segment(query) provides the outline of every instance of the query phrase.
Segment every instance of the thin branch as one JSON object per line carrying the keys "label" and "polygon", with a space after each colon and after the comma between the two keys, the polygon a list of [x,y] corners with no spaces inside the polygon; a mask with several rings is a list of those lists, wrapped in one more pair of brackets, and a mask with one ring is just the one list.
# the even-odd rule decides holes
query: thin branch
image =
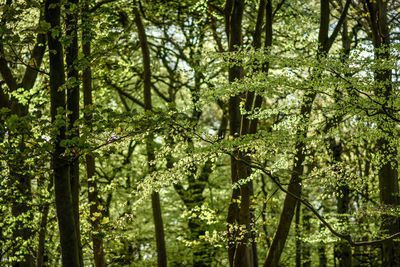
{"label": "thin branch", "polygon": [[285,0],[281,0],[277,5],[272,15],[272,18],[274,18],[276,14],[281,8],[285,2]]}
{"label": "thin branch", "polygon": [[169,99],[156,87],[153,83],[152,86],[151,86],[158,96],[162,98],[164,101],[169,102]]}
{"label": "thin branch", "polygon": [[[242,159],[236,159],[242,162],[246,165],[252,168],[257,169],[261,171],[265,174],[270,177],[273,182],[277,185],[280,190],[294,198],[299,201],[311,211],[323,224],[332,234],[338,237],[347,241],[350,245],[354,247],[365,246],[376,245],[381,244],[387,241],[392,240],[400,236],[400,232],[398,232],[385,238],[376,240],[368,241],[354,242],[352,239],[350,234],[342,234],[335,230],[319,213],[308,201],[292,193],[283,187],[278,181],[276,177],[272,175],[272,173],[266,170],[261,166],[254,164],[248,162]],[[232,153],[227,152],[230,154]]]}
{"label": "thin branch", "polygon": [[328,47],[330,48],[337,36],[346,18],[351,1],[352,0],[347,0],[344,8],[342,12],[338,22],[334,29],[334,30],[329,38],[328,38],[326,47]]}
{"label": "thin branch", "polygon": [[117,92],[131,100],[133,102],[137,104],[142,107],[144,107],[144,103],[139,100],[135,98],[131,95],[127,93],[118,86],[113,83],[112,82],[108,77],[105,77],[105,79],[106,83],[117,91]]}

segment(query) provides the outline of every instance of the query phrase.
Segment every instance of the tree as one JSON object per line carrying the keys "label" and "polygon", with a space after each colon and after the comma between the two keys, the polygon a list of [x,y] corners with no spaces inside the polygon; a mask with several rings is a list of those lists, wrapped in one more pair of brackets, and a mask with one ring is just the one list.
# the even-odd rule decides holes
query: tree
{"label": "tree", "polygon": [[[398,259],[397,239],[399,235],[397,160],[399,129],[398,73],[398,4],[394,1],[296,1],[248,0],[119,1],[25,1],[15,0],[1,4],[0,48],[0,260],[4,265],[25,266],[154,266],[178,265],[189,266],[258,266],[261,258],[266,266],[334,266],[396,266]],[[84,99],[79,98],[81,86]]]}
{"label": "tree", "polygon": [[51,28],[47,35],[48,41],[48,47],[51,52],[49,56],[50,62],[50,83],[51,105],[51,116],[53,124],[56,128],[54,132],[54,150],[52,159],[52,163],[54,178],[57,217],[59,224],[61,248],[62,248],[62,261],[64,266],[80,266],[79,258],[80,250],[74,212],[71,188],[69,162],[65,155],[65,147],[61,144],[66,137],[66,124],[64,119],[66,110],[65,89],[62,87],[65,82],[64,56],[62,44],[59,39],[61,37],[60,26],[60,1],[47,1],[45,7],[46,17],[46,21],[50,24]]}

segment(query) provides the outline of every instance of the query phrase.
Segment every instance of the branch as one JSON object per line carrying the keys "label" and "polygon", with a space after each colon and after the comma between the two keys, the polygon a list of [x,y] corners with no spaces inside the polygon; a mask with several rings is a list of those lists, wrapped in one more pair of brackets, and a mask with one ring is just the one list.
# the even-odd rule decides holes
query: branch
{"label": "branch", "polygon": [[31,57],[28,64],[26,64],[26,67],[22,82],[22,87],[27,90],[31,89],[33,86],[36,80],[37,76],[39,72],[43,73],[48,74],[43,71],[40,70],[40,68],[45,51],[46,47],[45,48],[46,40],[46,35],[44,34],[38,34],[37,39],[37,41],[32,51],[31,56]]}
{"label": "branch", "polygon": [[1,42],[0,47],[0,72],[5,82],[11,91],[15,91],[18,87],[17,81],[15,79],[11,71],[11,70],[8,66],[8,64],[4,56],[4,48]]}
{"label": "branch", "polygon": [[[272,173],[266,170],[261,166],[259,166],[238,158],[237,160],[242,162],[246,165],[252,168],[257,169],[261,171],[265,174],[270,177],[273,182],[277,185],[280,190],[294,198],[299,201],[311,211],[328,229],[332,234],[340,238],[345,240],[353,247],[366,246],[373,245],[377,245],[396,238],[400,236],[400,232],[398,232],[385,238],[376,240],[368,241],[354,242],[349,234],[342,234],[335,230],[319,213],[308,201],[290,192],[286,189],[278,182],[277,178],[272,175]],[[230,154],[232,153],[227,152]]]}
{"label": "branch", "polygon": [[105,80],[108,85],[114,88],[117,92],[131,100],[133,102],[137,104],[142,107],[144,107],[144,103],[139,100],[135,98],[131,95],[127,93],[118,86],[113,83],[112,82],[108,77],[105,77]]}
{"label": "branch", "polygon": [[209,4],[209,14],[211,22],[210,23],[211,28],[212,32],[212,35],[216,43],[218,48],[218,52],[222,53],[223,52],[226,50],[223,47],[221,40],[221,38],[219,37],[217,32],[216,21],[212,13],[212,6],[213,5]]}
{"label": "branch", "polygon": [[338,34],[346,18],[347,14],[351,1],[352,0],[346,0],[345,6],[342,12],[338,22],[334,29],[334,30],[331,35],[328,39],[326,45],[327,48],[329,49],[332,45]]}
{"label": "branch", "polygon": [[170,100],[160,91],[159,90],[153,83],[151,86],[158,96],[162,98],[164,101],[169,102]]}
{"label": "branch", "polygon": [[272,15],[272,18],[274,18],[277,12],[278,12],[285,2],[285,0],[281,0],[277,5],[275,10],[274,11]]}

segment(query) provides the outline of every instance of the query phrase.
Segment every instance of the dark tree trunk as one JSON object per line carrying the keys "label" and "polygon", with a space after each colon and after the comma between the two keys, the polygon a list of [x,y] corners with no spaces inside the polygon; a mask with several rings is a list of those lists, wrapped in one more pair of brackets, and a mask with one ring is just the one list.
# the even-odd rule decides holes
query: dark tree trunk
{"label": "dark tree trunk", "polygon": [[[348,213],[350,201],[350,191],[348,186],[345,180],[340,175],[340,168],[334,167],[334,169],[339,177],[338,180],[337,209],[338,214],[339,218],[339,222],[343,225],[348,225],[349,223]],[[353,265],[352,260],[352,251],[351,247],[348,242],[343,240],[339,240],[337,244],[335,244],[334,253],[335,258],[337,258],[339,262],[339,266],[344,267],[350,267]],[[345,19],[342,29],[342,45],[343,55],[341,60],[344,64],[348,60],[350,53],[351,45],[351,41],[349,37],[348,32],[347,19]],[[338,141],[333,138],[328,139],[329,144],[329,148],[332,154],[331,160],[334,165],[339,164],[342,160],[341,161],[342,149],[342,141],[340,140]],[[336,114],[334,114],[331,125],[335,126],[340,123],[342,118]],[[341,94],[342,93],[335,89],[334,98],[336,104],[340,101]]]}
{"label": "dark tree trunk", "polygon": [[51,106],[51,116],[53,124],[58,128],[58,133],[53,138],[55,146],[52,157],[52,162],[54,178],[56,206],[56,210],[59,227],[61,248],[62,250],[62,264],[66,267],[79,267],[79,243],[77,237],[75,222],[74,218],[69,169],[69,160],[64,156],[65,148],[61,146],[61,141],[66,138],[65,134],[66,130],[65,126],[60,124],[57,118],[58,110],[63,110],[61,115],[65,116],[66,101],[65,100],[65,90],[60,90],[60,87],[64,85],[65,81],[63,50],[62,45],[59,39],[61,34],[57,35],[52,34],[52,30],[56,29],[60,30],[60,1],[54,0],[48,0],[45,5],[46,13],[46,21],[52,26],[48,33],[48,44],[49,50],[54,52],[49,54],[50,62],[50,84]]}
{"label": "dark tree trunk", "polygon": [[[240,186],[240,202],[238,222],[239,226],[246,232],[237,234],[244,236],[237,243],[235,248],[234,261],[235,266],[258,266],[258,261],[257,248],[254,233],[254,217],[251,205],[251,198],[253,195],[253,183],[251,180]],[[260,49],[261,47],[262,26],[264,21],[264,14],[266,10],[267,21],[266,30],[265,49],[267,49],[271,46],[272,36],[272,14],[271,1],[260,0],[259,4],[257,18],[253,39],[253,45],[254,49]],[[243,153],[238,151],[239,162],[237,162],[237,181],[243,180],[247,178],[251,175],[251,168],[247,166],[244,162],[250,162],[251,158]],[[250,121],[246,116],[241,116],[240,136],[257,133],[257,120]],[[253,109],[261,107],[262,97],[258,94],[254,104],[254,92],[247,92],[245,104],[245,109],[250,112]],[[267,75],[268,71],[267,63],[261,70]]]}
{"label": "dark tree trunk", "polygon": [[[67,89],[67,108],[70,113],[69,114],[68,134],[67,138],[72,139],[79,136],[79,127],[74,125],[79,118],[79,100],[80,96],[78,79],[79,81],[79,75],[77,66],[78,54],[78,39],[77,32],[78,10],[79,0],[68,0],[65,6],[66,12],[66,34],[71,40],[69,44],[66,48],[66,63],[67,77],[69,85]],[[83,258],[80,234],[79,203],[79,158],[72,158],[70,161],[70,176],[72,200],[74,217],[77,236],[79,247],[79,261],[81,266],[83,266]],[[73,151],[78,151],[78,148],[73,148]]]}
{"label": "dark tree trunk", "polygon": [[302,230],[301,232],[300,218],[300,214],[301,206],[300,202],[298,202],[296,207],[295,224],[295,236],[296,254],[295,259],[296,267],[300,267],[302,266],[301,255],[302,248],[301,247],[301,236]]}
{"label": "dark tree trunk", "polygon": [[[227,0],[225,6],[225,17],[226,31],[228,38],[229,52],[233,53],[242,47],[242,19],[244,7],[244,0]],[[236,186],[232,191],[231,201],[229,205],[227,218],[228,228],[228,255],[230,266],[234,266],[234,258],[236,246],[235,240],[237,233],[234,227],[235,223],[239,221],[239,210],[238,201],[240,194],[240,190]],[[240,129],[241,119],[239,105],[240,96],[236,95],[230,97],[229,102],[229,116],[230,138],[237,138],[240,134]],[[239,64],[229,68],[229,82],[234,82],[243,79],[243,69]],[[238,181],[238,161],[233,157],[231,157],[231,183],[235,185]],[[248,263],[248,257],[241,258]]]}
{"label": "dark tree trunk", "polygon": [[318,245],[318,249],[319,265],[321,267],[327,267],[327,262],[326,249],[326,245],[322,242]]}
{"label": "dark tree trunk", "polygon": [[[93,254],[95,265],[97,267],[105,267],[106,264],[103,246],[102,230],[100,221],[101,217],[94,215],[103,213],[99,208],[100,204],[96,178],[95,177],[95,157],[88,153],[85,158],[86,162],[86,168],[88,188],[88,198],[90,205],[90,218],[97,218],[94,220],[90,220],[92,228],[92,234]],[[92,34],[90,28],[91,27],[89,9],[90,0],[82,0],[82,48],[84,56],[87,60],[88,64],[83,70],[82,77],[82,81],[84,97],[84,105],[86,109],[93,105],[92,92],[92,73],[90,61],[91,53],[91,48]],[[92,132],[92,115],[90,111],[85,114],[85,122]]]}
{"label": "dark tree trunk", "polygon": [[[142,23],[139,11],[136,7],[134,7],[135,23],[138,31],[142,53],[143,61],[144,72],[143,76],[144,82],[144,101],[145,111],[152,111],[151,94],[151,76],[150,55],[148,45],[147,38],[144,27]],[[151,196],[152,202],[153,217],[154,219],[157,246],[158,264],[159,267],[167,267],[167,258],[165,242],[165,238],[159,194],[157,191],[153,191]],[[152,162],[155,160],[155,156],[154,152],[153,141],[154,138],[153,134],[149,134],[146,141],[146,145],[148,162],[149,172],[152,172],[156,169]]]}
{"label": "dark tree trunk", "polygon": [[[302,218],[303,231],[304,235],[310,235],[311,233],[311,216],[310,212],[307,208],[303,207],[302,212],[303,215]],[[311,265],[311,255],[310,244],[307,242],[302,242],[302,267],[310,267]]]}
{"label": "dark tree trunk", "polygon": [[[396,126],[388,117],[384,118],[379,118],[378,127],[385,135],[378,140],[377,145],[377,149],[383,158],[383,165],[378,167],[379,187],[381,204],[386,208],[396,208],[399,204],[399,192],[398,177],[397,148],[391,144],[390,140],[393,136],[392,129]],[[388,18],[388,2],[383,0],[372,1],[366,0],[366,5],[368,9],[373,42],[375,50],[375,59],[379,62],[390,58],[390,36]],[[392,70],[386,67],[375,70],[375,81],[377,85],[375,94],[382,99],[386,108],[391,112],[392,104],[391,96],[393,95],[392,80]],[[382,248],[382,266],[400,266],[400,243],[392,240],[383,243]],[[399,217],[383,213],[382,218],[382,230],[385,234],[390,235],[400,231]]]}
{"label": "dark tree trunk", "polygon": [[[337,207],[337,211],[339,216],[339,223],[346,225],[350,222],[347,217],[350,200],[349,192],[350,193],[348,186],[345,184],[340,184],[346,182],[341,180],[339,176],[339,178]],[[352,267],[352,251],[350,246],[347,241],[341,240],[335,245],[335,257],[338,258],[339,264],[340,267]],[[335,164],[341,162],[342,145],[340,141],[338,142],[332,139],[330,142],[330,148],[332,152],[333,156],[333,163]]]}
{"label": "dark tree trunk", "polygon": [[37,267],[42,267],[44,263],[45,245],[45,240],[47,229],[47,224],[49,209],[50,206],[48,202],[43,206],[41,214],[40,227],[39,233],[38,248],[36,264]]}

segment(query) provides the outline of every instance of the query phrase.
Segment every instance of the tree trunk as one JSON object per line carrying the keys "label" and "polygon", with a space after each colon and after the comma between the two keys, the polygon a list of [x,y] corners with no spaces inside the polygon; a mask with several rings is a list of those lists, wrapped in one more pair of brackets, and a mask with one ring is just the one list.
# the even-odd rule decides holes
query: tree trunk
{"label": "tree trunk", "polygon": [[319,265],[321,267],[327,267],[327,263],[326,250],[326,246],[323,242],[320,242],[319,246],[318,244],[318,249]]}
{"label": "tree trunk", "polygon": [[67,159],[64,155],[65,147],[61,146],[61,142],[66,138],[65,134],[66,130],[64,124],[60,124],[60,119],[56,117],[60,110],[62,118],[64,118],[66,105],[65,100],[65,90],[60,90],[60,87],[64,85],[65,81],[63,50],[60,40],[60,34],[52,34],[53,29],[60,29],[60,1],[56,0],[48,0],[45,5],[46,15],[46,21],[52,26],[48,33],[48,46],[50,51],[55,51],[49,54],[50,62],[50,84],[51,106],[51,117],[54,126],[58,126],[58,133],[53,138],[55,147],[53,152],[52,159],[54,178],[56,206],[56,210],[59,227],[61,248],[62,250],[62,264],[66,267],[80,267],[79,260],[79,245],[77,237],[75,222],[74,218],[69,169],[69,163]]}
{"label": "tree trunk", "polygon": [[[348,209],[350,201],[349,190],[347,184],[340,184],[346,182],[341,180],[339,176],[337,208],[339,218],[339,222],[344,225],[349,225],[348,214]],[[352,251],[350,246],[347,241],[341,240],[335,245],[335,257],[338,258],[340,267],[352,267]],[[335,164],[341,162],[342,145],[340,141],[338,142],[332,139],[330,142],[330,148],[332,152],[333,156],[333,163]]]}
{"label": "tree trunk", "polygon": [[[90,218],[97,218],[94,220],[90,220],[92,229],[92,236],[93,254],[95,267],[105,267],[106,264],[103,246],[103,242],[101,224],[101,216],[96,216],[96,214],[102,214],[102,212],[99,208],[99,198],[96,178],[95,177],[95,157],[88,153],[85,158],[86,162],[86,168],[88,187],[88,198],[90,205]],[[90,28],[91,27],[89,9],[90,0],[84,0],[82,3],[82,48],[84,56],[87,60],[88,64],[83,70],[82,77],[82,81],[84,96],[84,107],[89,108],[93,105],[92,92],[92,73],[90,61],[91,53],[91,48],[92,34]],[[92,132],[92,115],[90,111],[85,114],[85,122]]]}
{"label": "tree trunk", "polygon": [[36,264],[37,267],[42,267],[44,263],[45,245],[45,240],[47,229],[47,224],[49,209],[49,203],[45,203],[42,209],[40,224],[39,236],[38,247],[37,257]]}
{"label": "tree trunk", "polygon": [[[135,24],[136,24],[139,36],[142,53],[144,69],[144,73],[143,77],[144,81],[144,101],[145,111],[152,111],[151,94],[151,76],[150,55],[148,45],[147,38],[144,27],[141,20],[139,10],[134,6]],[[161,209],[159,194],[157,191],[153,191],[151,196],[152,202],[153,217],[154,219],[157,246],[158,264],[159,267],[167,267],[167,258],[165,242],[165,237]],[[155,159],[153,143],[154,136],[151,132],[146,139],[146,146],[148,162],[149,172],[153,172],[155,169],[153,162]]]}
{"label": "tree trunk", "polygon": [[[244,7],[244,0],[227,0],[225,6],[225,17],[226,31],[228,38],[229,52],[233,53],[242,47],[242,19]],[[239,209],[238,202],[240,194],[240,191],[236,186],[232,191],[231,201],[229,205],[227,218],[228,230],[227,229],[228,237],[228,255],[230,266],[234,266],[234,258],[236,246],[235,240],[238,232],[234,229],[235,224],[239,219]],[[240,124],[241,124],[239,104],[240,96],[236,95],[230,97],[229,102],[229,115],[230,137],[235,138],[240,135]],[[243,69],[239,64],[229,68],[229,82],[234,82],[243,79]],[[231,182],[234,186],[238,181],[238,162],[235,157],[231,157]],[[243,257],[243,260],[248,263],[250,259]],[[237,154],[237,150],[236,152],[233,154]]]}
{"label": "tree trunk", "polygon": [[295,236],[296,254],[295,259],[296,267],[301,267],[302,263],[301,258],[301,250],[302,252],[301,245],[301,233],[300,216],[301,204],[302,203],[298,202],[296,207],[295,224]]}
{"label": "tree trunk", "polygon": [[[339,176],[338,183],[337,206],[337,210],[339,218],[339,222],[343,225],[348,225],[349,223],[348,212],[350,200],[350,191],[348,186],[343,178]],[[335,258],[338,258],[340,267],[352,267],[352,251],[351,247],[348,242],[343,240],[339,240],[337,244],[335,244]],[[343,53],[342,60],[344,64],[348,60],[350,52],[351,46],[351,40],[349,39],[347,25],[347,19],[343,22],[342,33],[342,47]],[[334,165],[341,162],[342,146],[342,140],[337,141],[333,138],[329,138],[329,147],[332,153],[332,161]],[[340,101],[340,92],[335,91],[334,96],[335,103]],[[335,113],[333,119],[334,124],[338,124],[342,120]],[[338,175],[340,175],[340,171],[338,168],[334,168]]]}
{"label": "tree trunk", "polygon": [[[311,235],[311,224],[310,219],[311,221],[311,216],[310,212],[307,208],[303,207],[302,211],[303,215],[302,217],[303,231],[304,235]],[[310,267],[311,265],[311,255],[310,244],[307,242],[302,242],[302,267]]]}
{"label": "tree trunk", "polygon": [[[301,118],[299,127],[296,133],[295,149],[292,172],[288,188],[288,191],[295,196],[300,197],[301,187],[301,178],[304,170],[303,165],[306,155],[306,144],[304,141],[307,135],[309,120],[314,100],[316,96],[316,91],[309,91],[304,93],[303,102],[300,109],[300,114]],[[287,194],[284,201],[283,207],[278,226],[266,259],[264,263],[264,267],[271,266],[277,266],[287,238],[290,228],[294,213],[297,200],[291,195]],[[350,0],[347,0],[343,11],[335,28],[330,37],[329,36],[330,11],[329,0],[321,0],[320,11],[320,25],[318,38],[319,44],[317,55],[318,62],[323,57],[327,55],[344,21],[350,4]],[[319,80],[318,76],[313,75],[313,78]]]}
{"label": "tree trunk", "polygon": [[[79,100],[80,96],[78,79],[79,81],[79,76],[78,69],[76,65],[78,58],[78,38],[77,33],[78,29],[77,25],[78,17],[78,7],[79,3],[78,0],[68,0],[65,6],[66,12],[66,35],[71,38],[71,42],[66,46],[66,68],[69,85],[67,89],[67,108],[70,113],[68,115],[69,120],[68,129],[68,139],[72,139],[79,136],[79,127],[73,124],[79,119]],[[79,203],[79,158],[72,158],[70,161],[70,176],[72,200],[74,217],[77,237],[79,245],[79,261],[81,266],[83,266],[83,258],[80,234]],[[72,151],[78,151],[78,148],[74,147]]]}
{"label": "tree trunk", "polygon": [[[380,199],[382,205],[386,208],[396,208],[399,204],[399,196],[398,173],[397,148],[391,144],[390,140],[393,136],[394,123],[388,117],[384,118],[381,117],[378,123],[378,127],[385,136],[380,138],[377,143],[377,149],[383,158],[383,163],[378,168]],[[375,52],[375,59],[379,62],[390,58],[390,42],[388,19],[388,6],[387,1],[382,0],[372,1],[366,0],[369,13],[371,31]],[[384,105],[391,113],[392,103],[391,97],[393,93],[392,82],[392,69],[384,68],[380,67],[375,73],[375,81],[377,85],[375,94],[384,100]],[[400,245],[398,241],[389,240],[383,243],[382,248],[382,266],[400,266]],[[382,230],[385,234],[390,235],[400,231],[399,217],[382,213]]]}

